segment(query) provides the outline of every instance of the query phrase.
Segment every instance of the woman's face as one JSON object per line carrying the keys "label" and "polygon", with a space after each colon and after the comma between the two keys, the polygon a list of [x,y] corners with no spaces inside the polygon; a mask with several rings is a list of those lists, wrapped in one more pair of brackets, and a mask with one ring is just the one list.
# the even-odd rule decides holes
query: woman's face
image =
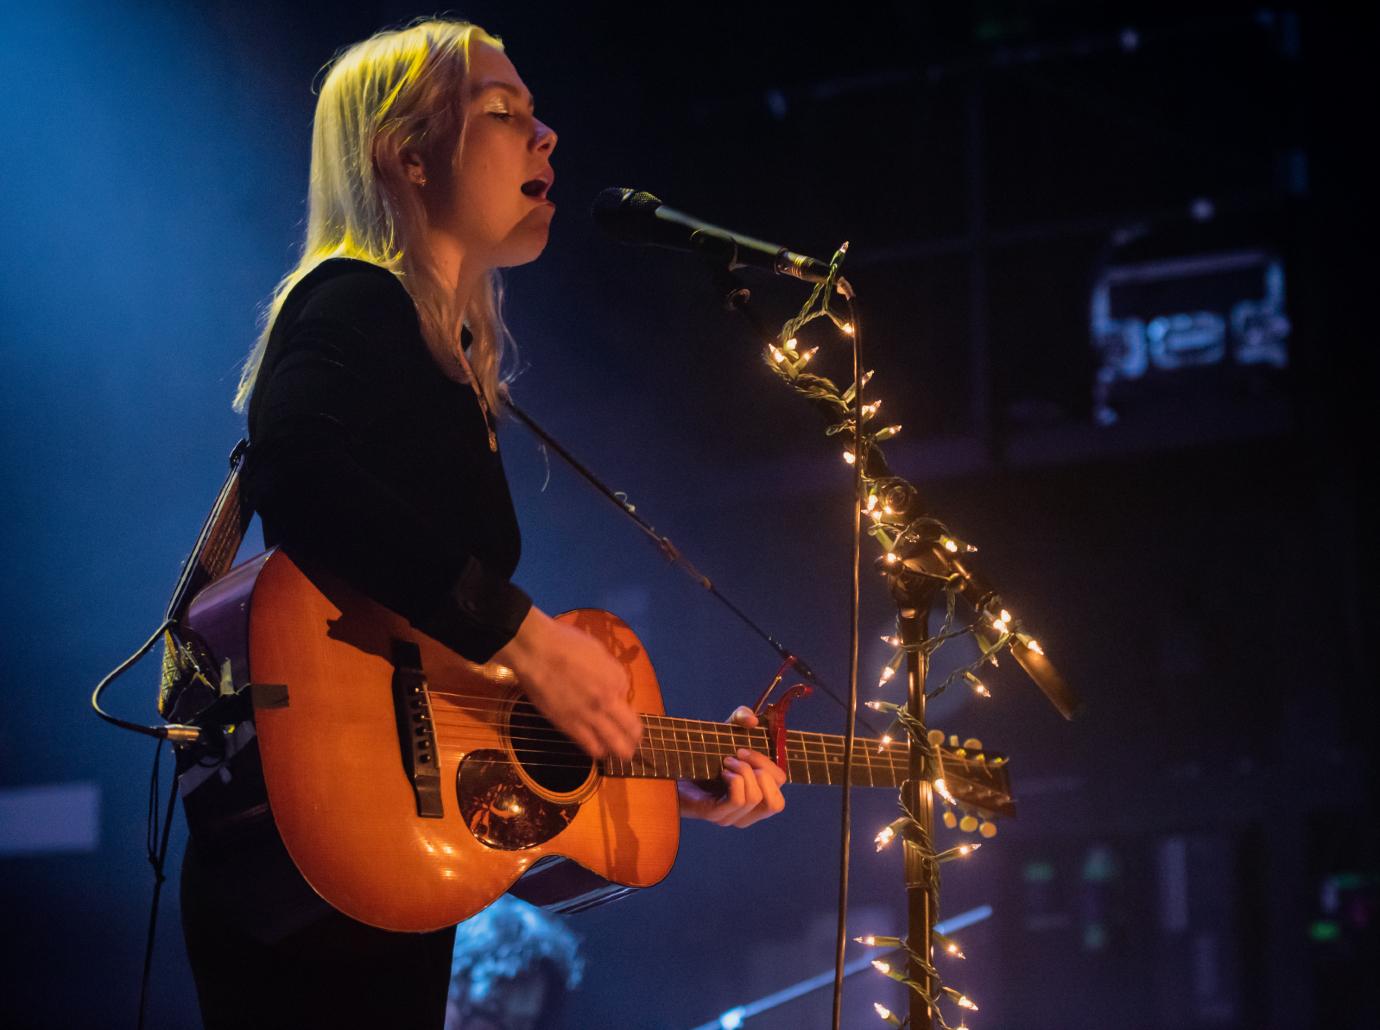
{"label": "woman's face", "polygon": [[555,177],[549,161],[557,139],[555,132],[535,117],[532,98],[511,61],[502,51],[476,40],[470,51],[470,66],[462,97],[464,123],[453,166],[427,193],[433,227],[456,237],[467,262],[474,261],[484,268],[510,267],[533,261],[544,250],[555,206],[546,196]]}

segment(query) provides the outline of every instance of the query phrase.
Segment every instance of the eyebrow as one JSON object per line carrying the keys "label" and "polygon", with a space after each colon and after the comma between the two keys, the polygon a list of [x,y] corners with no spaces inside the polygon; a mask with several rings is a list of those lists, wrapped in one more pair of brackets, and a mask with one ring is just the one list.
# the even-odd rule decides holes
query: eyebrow
{"label": "eyebrow", "polygon": [[535,109],[535,98],[530,94],[526,94],[515,86],[505,81],[491,79],[476,83],[474,94],[476,98],[489,90],[497,89],[507,93],[518,99],[526,99],[529,107]]}

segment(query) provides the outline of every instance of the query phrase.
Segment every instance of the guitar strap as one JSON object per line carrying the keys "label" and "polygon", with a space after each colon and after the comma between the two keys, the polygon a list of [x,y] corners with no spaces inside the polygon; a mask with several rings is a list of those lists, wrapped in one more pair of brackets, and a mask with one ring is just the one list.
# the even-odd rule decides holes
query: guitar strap
{"label": "guitar strap", "polygon": [[[253,513],[242,497],[240,489],[240,476],[248,441],[242,438],[229,454],[229,471],[182,570],[165,615],[166,619],[178,630],[193,598],[203,589],[229,571],[246,533]],[[165,719],[174,720],[184,706],[180,703],[188,687],[194,682],[215,691],[214,685],[206,682],[205,671],[195,659],[191,643],[184,640],[184,634],[171,629],[164,633],[164,652],[158,702],[159,713]]]}

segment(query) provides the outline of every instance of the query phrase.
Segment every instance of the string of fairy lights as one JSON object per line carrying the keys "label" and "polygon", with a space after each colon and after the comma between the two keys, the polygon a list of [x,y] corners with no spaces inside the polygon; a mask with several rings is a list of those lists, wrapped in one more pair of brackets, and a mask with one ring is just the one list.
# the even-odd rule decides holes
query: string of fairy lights
{"label": "string of fairy lights", "polygon": [[[927,578],[946,596],[945,620],[938,632],[916,643],[905,643],[898,634],[881,638],[894,650],[878,676],[878,689],[887,688],[911,651],[929,656],[953,638],[968,636],[976,642],[979,658],[949,673],[937,686],[926,688],[926,698],[936,697],[954,683],[963,683],[981,700],[993,695],[978,673],[998,665],[999,654],[1019,646],[1041,656],[1044,652],[994,592],[983,590],[958,557],[977,551],[932,516],[914,513],[919,493],[913,485],[890,472],[879,445],[901,433],[902,425],[883,423],[881,399],[855,404],[874,373],[861,370],[856,381],[843,390],[833,380],[807,370],[821,345],[805,346],[806,329],[824,319],[847,339],[857,332],[850,288],[840,289],[840,269],[849,247],[846,241],[833,255],[826,280],[816,284],[800,311],[783,325],[777,338],[767,343],[764,358],[768,367],[792,390],[823,411],[830,422],[825,434],[856,441],[855,409],[864,421],[860,444],[844,445],[843,458],[850,466],[862,462],[862,494],[857,499],[867,531],[881,550],[875,564],[897,598],[905,596],[906,586]],[[878,972],[923,997],[941,1030],[968,1030],[962,1016],[979,1008],[964,992],[947,985],[931,956],[915,949],[907,938],[866,934],[853,939],[864,946],[890,950],[871,964]],[[927,729],[903,704],[874,698],[866,706],[894,719],[878,745],[884,749],[904,734],[923,757],[924,775],[944,805],[944,826],[991,837],[997,829],[990,821],[954,814],[959,803],[945,782],[941,731]],[[941,865],[970,856],[982,843],[970,842],[936,852],[927,825],[907,806],[904,785],[897,799],[902,814],[875,834],[878,852],[900,839],[922,872],[922,886],[932,897],[931,920],[937,921]],[[956,960],[965,957],[958,942],[933,930],[928,928],[931,947]],[[910,1022],[880,1003],[873,1004],[879,1018],[898,1028]],[[960,597],[971,602],[976,618],[960,626],[957,607]],[[946,1021],[941,1001],[960,1011],[957,1027]],[[848,314],[840,314],[830,306],[836,294],[846,297]],[[912,966],[922,972],[927,983],[908,974]]]}

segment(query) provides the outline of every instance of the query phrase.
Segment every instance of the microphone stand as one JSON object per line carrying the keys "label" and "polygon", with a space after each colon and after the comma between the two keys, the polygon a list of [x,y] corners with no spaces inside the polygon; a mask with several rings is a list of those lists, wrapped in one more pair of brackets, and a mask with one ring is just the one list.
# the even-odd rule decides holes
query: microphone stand
{"label": "microphone stand", "polygon": [[[909,1017],[905,1024],[879,1005],[878,1014],[894,1025],[927,1030],[944,1021],[937,1005],[944,994],[960,1005],[971,1005],[965,996],[943,984],[934,963],[934,928],[938,910],[939,863],[949,854],[937,855],[934,848],[934,781],[943,775],[936,747],[928,740],[926,684],[930,655],[950,633],[947,623],[938,639],[929,634],[929,611],[941,589],[961,595],[999,634],[994,642],[983,642],[981,665],[1006,648],[1061,714],[1071,720],[1083,707],[1033,638],[1021,631],[994,588],[977,576],[959,556],[966,548],[950,536],[938,520],[920,513],[916,487],[891,472],[880,452],[864,438],[863,388],[866,382],[861,366],[860,328],[852,312],[852,289],[840,278],[836,287],[849,303],[854,385],[847,400],[853,431],[854,498],[852,528],[852,588],[848,722],[845,735],[838,926],[832,1026],[837,1030],[840,1024],[848,893],[850,837],[850,792],[857,703],[859,612],[860,527],[865,479],[881,482],[890,531],[900,530],[882,565],[897,607],[900,644],[906,656],[907,701],[904,707],[889,705],[909,734],[908,777],[900,792],[906,827],[901,833],[907,901],[907,974],[888,974],[909,987]],[[732,274],[731,257],[705,249],[711,273],[727,308],[742,316],[760,342],[775,338],[749,306],[750,290]],[[836,420],[840,408],[817,398],[817,404]],[[880,528],[883,519],[868,506]],[[973,848],[954,849],[965,855]]]}

